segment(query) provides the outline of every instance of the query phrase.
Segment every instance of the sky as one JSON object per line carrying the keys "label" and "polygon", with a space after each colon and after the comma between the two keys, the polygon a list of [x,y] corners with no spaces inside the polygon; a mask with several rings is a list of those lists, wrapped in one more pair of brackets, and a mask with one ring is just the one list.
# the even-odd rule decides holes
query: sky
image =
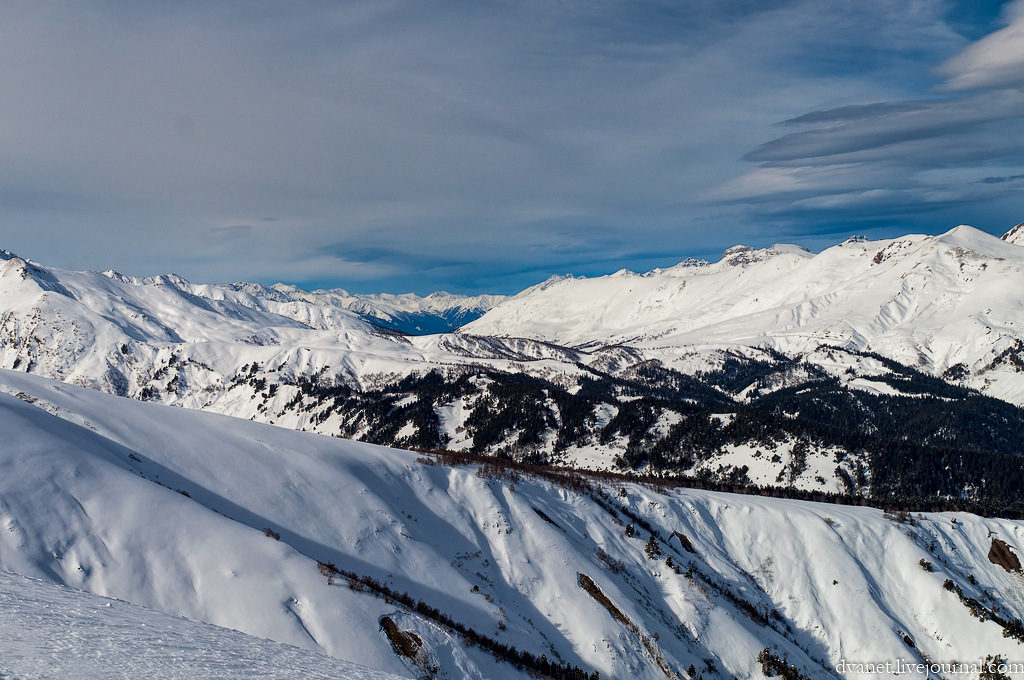
{"label": "sky", "polygon": [[276,281],[361,292],[515,292],[555,274],[600,275],[624,268],[643,271],[694,256],[715,261],[727,246],[795,243],[817,251],[857,234],[879,239],[909,233],[940,233],[962,223],[999,235],[1024,219],[1024,2],[921,0],[587,0],[198,1],[6,0],[0,14],[0,247],[48,265],[148,275],[172,271],[197,282]]}

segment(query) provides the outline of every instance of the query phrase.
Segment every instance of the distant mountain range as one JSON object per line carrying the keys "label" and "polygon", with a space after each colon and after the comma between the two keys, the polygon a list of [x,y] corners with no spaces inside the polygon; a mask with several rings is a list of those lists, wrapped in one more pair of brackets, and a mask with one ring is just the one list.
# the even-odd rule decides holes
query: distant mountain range
{"label": "distant mountain range", "polygon": [[414,335],[438,334],[452,331],[478,318],[506,298],[500,295],[468,296],[437,292],[421,297],[414,294],[375,294],[365,295],[351,294],[341,289],[306,291],[295,286],[277,283],[272,286],[249,283],[236,283],[220,286],[225,289],[243,292],[265,301],[281,303],[300,302],[318,306],[348,310],[374,324]]}
{"label": "distant mountain range", "polygon": [[964,384],[1019,404],[1024,402],[1024,384],[1012,370],[1010,374],[997,370],[1016,350],[1024,332],[1024,229],[1016,227],[1001,239],[962,225],[938,236],[911,236],[875,242],[856,237],[816,255],[795,246],[781,245],[759,250],[741,246],[730,248],[719,262],[704,266],[688,264],[638,275],[625,271],[594,279],[569,278],[528,289],[461,329],[464,334],[530,338],[578,348],[619,343],[642,349],[671,365],[683,363],[696,346],[728,345],[766,347],[794,356],[828,345],[877,353],[937,376],[949,372],[964,376]]}
{"label": "distant mountain range", "polygon": [[[145,278],[48,268],[7,253],[0,254],[0,365],[127,396],[405,448],[458,450],[596,468],[680,474],[711,482],[885,498],[896,496],[1021,505],[1024,383],[1024,229],[1017,226],[1000,239],[963,225],[938,236],[913,235],[879,242],[854,237],[817,255],[794,246],[731,247],[717,263],[690,260],[670,269],[587,278],[552,279],[514,296],[353,296],[339,290],[309,292],[278,284],[196,285],[174,275]],[[452,325],[485,312],[454,332],[411,336],[402,330]]]}

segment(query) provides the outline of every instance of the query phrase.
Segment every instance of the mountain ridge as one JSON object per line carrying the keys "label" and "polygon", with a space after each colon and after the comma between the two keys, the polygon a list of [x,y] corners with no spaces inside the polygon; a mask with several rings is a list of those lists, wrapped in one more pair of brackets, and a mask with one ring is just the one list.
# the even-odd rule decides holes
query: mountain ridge
{"label": "mountain ridge", "polygon": [[[173,274],[146,278],[48,268],[6,254],[0,273],[0,365],[122,395],[397,447],[457,450],[593,468],[688,475],[724,483],[870,496],[898,494],[900,487],[949,498],[966,493],[972,502],[1011,503],[1018,407],[1024,403],[1024,305],[1019,288],[1024,249],[962,226],[937,236],[912,236],[875,242],[854,238],[816,255],[795,246],[735,247],[716,264],[690,262],[640,275],[624,271],[603,278],[553,278],[501,303],[457,333],[411,336],[370,323],[349,308],[286,297],[277,287],[195,285]],[[495,319],[519,325],[512,334],[485,327]],[[920,439],[921,449],[909,451],[897,436],[880,433]],[[952,471],[940,476],[935,461],[946,461]],[[950,413],[946,429],[934,416]]]}
{"label": "mountain ridge", "polygon": [[1001,240],[1018,245],[1024,246],[1024,222],[1013,227],[1001,236]]}
{"label": "mountain ridge", "polygon": [[[969,373],[980,370],[1022,337],[1024,318],[1017,282],[1024,276],[1024,249],[970,227],[960,226],[937,236],[914,235],[881,241],[850,240],[814,255],[791,245],[757,250],[741,247],[729,249],[720,261],[705,267],[683,267],[638,274],[629,273],[589,279],[575,278],[524,291],[460,329],[460,333],[505,337],[524,337],[578,347],[620,342],[647,349],[734,344],[752,346],[766,345],[789,354],[807,352],[824,343],[880,353],[910,365],[922,364],[938,375],[962,363]],[[1024,395],[1015,385],[1000,395],[1019,402]],[[983,379],[972,383],[986,388]]]}
{"label": "mountain ridge", "polygon": [[[0,370],[0,426],[8,436],[0,461],[0,569],[220,625],[407,677],[527,678],[535,672],[496,657],[452,629],[443,617],[506,646],[612,678],[693,678],[699,673],[707,680],[756,676],[773,657],[791,664],[801,678],[868,677],[834,670],[840,660],[883,659],[947,662],[985,653],[1011,658],[1024,636],[1016,575],[989,558],[994,535],[1015,555],[1024,547],[1024,523],[960,513],[914,515],[863,508],[598,480],[453,461],[115,397],[22,373]],[[386,633],[385,618],[419,640],[418,651],[407,657]]]}

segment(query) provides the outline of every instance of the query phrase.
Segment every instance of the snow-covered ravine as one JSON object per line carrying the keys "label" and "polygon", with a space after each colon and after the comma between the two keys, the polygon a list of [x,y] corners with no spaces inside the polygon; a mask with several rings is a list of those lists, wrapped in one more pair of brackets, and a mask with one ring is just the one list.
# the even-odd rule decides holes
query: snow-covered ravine
{"label": "snow-covered ravine", "polygon": [[[17,372],[0,370],[0,569],[233,629],[405,677],[520,678],[528,676],[430,618],[339,579],[329,586],[316,562],[330,562],[418,599],[489,639],[609,678],[690,677],[763,677],[758,655],[766,648],[808,677],[879,677],[854,671],[836,673],[835,664],[901,660],[915,663],[978,660],[998,654],[1011,661],[1024,661],[1024,646],[997,622],[973,617],[966,600],[1010,623],[1024,614],[1024,580],[989,559],[991,550],[1009,567],[1024,548],[1024,523],[958,513],[886,518],[880,510],[688,490],[656,490],[633,484],[608,488],[603,500],[549,481],[478,474],[476,466],[445,467],[407,452],[120,398]],[[63,605],[31,607],[24,602],[46,602],[41,585],[6,577],[0,584],[19,603],[1,624],[49,611],[59,619]],[[0,671],[17,678],[61,676],[56,670],[8,668],[19,651],[41,648],[0,642]],[[402,633],[421,640],[414,660],[398,655],[382,628],[385,616]],[[70,654],[98,654],[115,644],[99,633],[70,639]],[[183,644],[181,636],[168,631],[168,645]],[[32,657],[45,667],[44,651]]]}

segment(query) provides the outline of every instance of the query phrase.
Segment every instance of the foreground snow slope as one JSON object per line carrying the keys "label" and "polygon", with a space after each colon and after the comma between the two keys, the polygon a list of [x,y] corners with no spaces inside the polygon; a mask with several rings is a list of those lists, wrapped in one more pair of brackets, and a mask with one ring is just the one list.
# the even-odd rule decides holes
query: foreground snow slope
{"label": "foreground snow slope", "polygon": [[[878,510],[686,490],[659,492],[632,484],[613,488],[602,506],[592,496],[541,480],[509,480],[417,461],[415,454],[114,397],[8,370],[0,373],[0,568],[309,649],[406,677],[437,666],[440,678],[526,677],[429,619],[341,582],[329,587],[317,570],[317,561],[328,561],[411,594],[482,634],[514,647],[618,678],[684,677],[691,663],[706,677],[760,677],[757,653],[767,645],[812,678],[834,677],[836,662],[892,659],[964,660],[997,653],[1017,659],[1022,645],[1004,636],[997,622],[974,619],[955,593],[942,588],[946,578],[1009,621],[1024,613],[1022,577],[988,561],[994,536],[1022,555],[1024,523],[959,514],[927,515],[911,526],[883,518]],[[395,654],[380,627],[384,615],[421,638],[424,646],[415,663]],[[651,536],[638,520],[651,523],[661,556],[652,560],[643,551]],[[613,606],[617,616],[582,586],[588,579]],[[280,541],[264,535],[264,527],[280,533]],[[923,558],[935,565],[930,573],[918,565]],[[670,555],[680,574],[664,562]]]}
{"label": "foreground snow slope", "polygon": [[136,605],[0,570],[0,677],[4,680],[27,680],[37,678],[59,678],[63,680],[250,680],[257,678],[284,680],[391,680],[399,677],[359,666],[317,653],[143,608]]}

